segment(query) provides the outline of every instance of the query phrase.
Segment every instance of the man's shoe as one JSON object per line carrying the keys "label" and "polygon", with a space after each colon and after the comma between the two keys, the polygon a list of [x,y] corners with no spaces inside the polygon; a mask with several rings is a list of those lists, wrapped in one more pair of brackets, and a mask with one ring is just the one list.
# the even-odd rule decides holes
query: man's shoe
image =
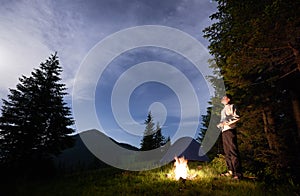
{"label": "man's shoe", "polygon": [[236,175],[234,175],[232,179],[235,180],[241,180],[242,178],[242,176]]}
{"label": "man's shoe", "polygon": [[232,171],[228,171],[228,172],[220,174],[220,176],[224,177],[224,176],[228,177],[232,176]]}

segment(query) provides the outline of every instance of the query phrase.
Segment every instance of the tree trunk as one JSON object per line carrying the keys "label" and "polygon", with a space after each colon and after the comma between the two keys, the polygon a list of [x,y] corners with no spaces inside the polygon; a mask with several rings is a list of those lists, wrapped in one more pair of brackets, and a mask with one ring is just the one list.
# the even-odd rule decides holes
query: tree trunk
{"label": "tree trunk", "polygon": [[299,97],[295,92],[291,91],[290,91],[291,93],[291,97],[292,101],[291,99],[292,104],[293,112],[296,124],[298,132],[298,141],[300,138],[300,110]]}
{"label": "tree trunk", "polygon": [[271,111],[270,108],[267,107],[263,109],[262,114],[264,125],[264,129],[268,143],[270,150],[278,150],[279,148],[279,143],[278,145],[279,140],[278,140],[275,128],[275,122]]}

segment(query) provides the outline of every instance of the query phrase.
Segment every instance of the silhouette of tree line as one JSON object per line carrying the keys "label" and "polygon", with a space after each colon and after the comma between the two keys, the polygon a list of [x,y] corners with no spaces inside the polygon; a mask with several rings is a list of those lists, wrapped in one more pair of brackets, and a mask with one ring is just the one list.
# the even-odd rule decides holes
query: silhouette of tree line
{"label": "silhouette of tree line", "polygon": [[[211,106],[207,110],[207,115],[203,116],[203,128],[200,132],[199,139],[201,140],[207,129],[210,119],[218,119],[221,108],[219,99],[225,94],[219,89],[221,81],[225,82],[226,93],[231,94],[240,110],[241,118],[239,132],[240,149],[245,170],[249,171],[266,180],[273,179],[278,180],[299,179],[300,157],[299,151],[300,143],[300,92],[299,88],[300,78],[300,1],[274,0],[262,1],[258,0],[248,1],[239,1],[217,0],[219,10],[210,17],[215,22],[204,30],[204,35],[210,42],[209,49],[214,58],[210,66],[217,71],[220,71],[221,75],[209,76],[210,81],[215,87],[215,95],[210,102]],[[212,151],[214,155],[222,149],[218,141]]]}

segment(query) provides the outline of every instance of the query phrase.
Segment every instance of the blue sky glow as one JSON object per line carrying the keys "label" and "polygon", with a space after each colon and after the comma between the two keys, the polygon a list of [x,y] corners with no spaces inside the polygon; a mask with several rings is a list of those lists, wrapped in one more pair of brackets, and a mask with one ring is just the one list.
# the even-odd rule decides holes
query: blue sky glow
{"label": "blue sky glow", "polygon": [[[141,25],[162,25],[178,29],[189,34],[207,47],[209,42],[203,38],[202,30],[212,23],[208,16],[216,11],[216,3],[208,0],[104,0],[28,0],[2,0],[0,8],[0,97],[6,99],[9,88],[15,88],[19,77],[23,75],[29,76],[32,70],[57,50],[64,71],[62,75],[62,82],[66,84],[68,93],[66,101],[73,111],[72,103],[74,82],[81,64],[89,51],[103,39],[120,30]],[[161,62],[172,66],[183,74],[191,83],[199,102],[201,114],[205,114],[209,97],[208,88],[203,76],[188,59],[173,51],[164,48],[154,47],[142,47],[129,50],[115,58],[107,67],[98,81],[95,93],[95,104],[97,116],[102,125],[106,134],[120,142],[125,142],[139,147],[141,137],[136,136],[126,132],[118,125],[114,117],[111,106],[112,91],[116,82],[125,71],[140,63],[151,62]],[[161,114],[153,112],[155,122],[160,121],[166,116],[164,125],[160,122],[163,127],[163,134],[167,136],[173,136],[178,127],[181,112],[179,99],[171,88],[164,84],[153,81],[142,84],[134,89],[130,97],[129,107],[131,115],[136,122],[142,124],[146,118],[149,108],[153,103],[158,102],[164,105],[154,104],[158,109],[162,109]],[[177,82],[171,72],[166,73],[170,81]],[[135,75],[131,78],[138,80],[139,75]],[[179,87],[183,93],[185,89],[183,85]],[[186,124],[195,122],[185,119]],[[91,123],[90,128],[95,127]],[[79,132],[86,130],[75,130]]]}

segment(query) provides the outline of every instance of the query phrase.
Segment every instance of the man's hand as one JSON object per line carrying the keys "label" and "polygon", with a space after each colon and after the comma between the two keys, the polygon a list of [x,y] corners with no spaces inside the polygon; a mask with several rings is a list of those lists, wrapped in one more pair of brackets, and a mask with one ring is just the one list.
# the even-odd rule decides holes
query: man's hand
{"label": "man's hand", "polygon": [[223,129],[224,125],[225,127],[225,122],[222,122],[217,125],[217,126],[219,129]]}
{"label": "man's hand", "polygon": [[221,122],[217,125],[221,127],[229,124],[228,123],[228,122],[224,121],[225,122]]}

